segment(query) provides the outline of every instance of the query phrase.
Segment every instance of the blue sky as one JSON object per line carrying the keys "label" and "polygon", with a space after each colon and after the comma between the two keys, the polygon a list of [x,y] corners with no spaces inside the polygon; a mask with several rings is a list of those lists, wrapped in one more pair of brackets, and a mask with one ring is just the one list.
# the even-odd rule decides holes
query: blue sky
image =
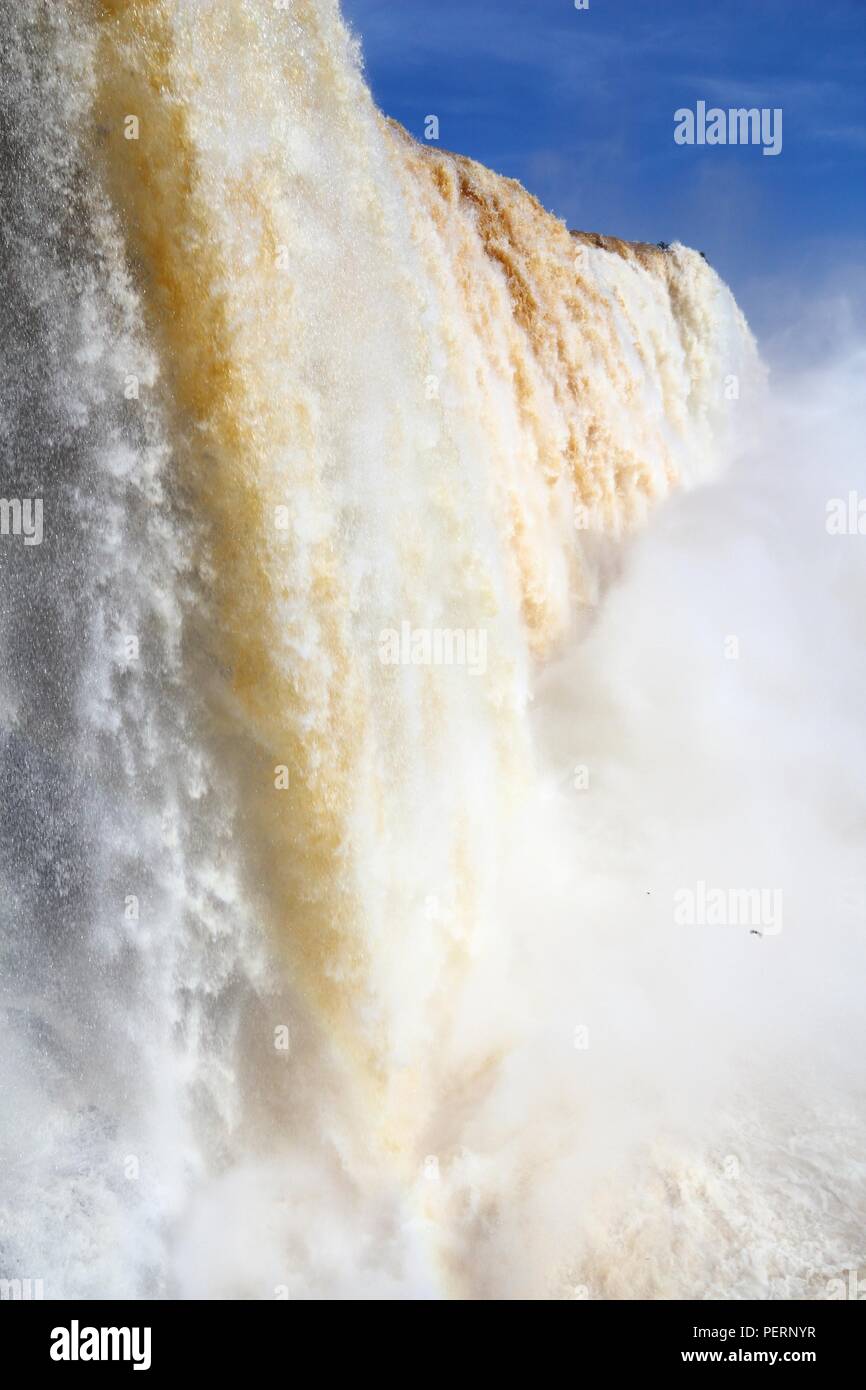
{"label": "blue sky", "polygon": [[[866,0],[590,0],[589,10],[576,11],[573,0],[343,0],[343,12],[362,41],[367,75],[379,106],[422,139],[427,114],[440,120],[440,146],[465,153],[519,180],[572,227],[652,241],[681,240],[702,250],[732,287],[758,330],[777,322],[793,286],[841,278],[866,261]],[[752,146],[677,146],[673,140],[674,111],[702,100],[720,107],[782,107],[784,148],[775,158]]]}

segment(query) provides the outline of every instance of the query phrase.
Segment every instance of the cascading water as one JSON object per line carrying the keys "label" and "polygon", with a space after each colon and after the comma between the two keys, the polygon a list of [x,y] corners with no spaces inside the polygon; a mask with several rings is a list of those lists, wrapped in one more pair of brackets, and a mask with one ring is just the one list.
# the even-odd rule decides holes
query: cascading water
{"label": "cascading water", "polygon": [[[3,327],[0,391],[4,499],[43,499],[43,543],[0,542],[4,1107],[0,1131],[0,1276],[41,1278],[51,1296],[474,1297],[807,1292],[863,1254],[856,1164],[833,1170],[860,1134],[844,1060],[854,1036],[844,991],[836,997],[839,1058],[813,1043],[814,1095],[833,1112],[829,1152],[794,1132],[785,1024],[815,966],[807,926],[820,874],[856,875],[851,848],[834,839],[812,787],[784,844],[741,809],[751,798],[730,768],[764,755],[752,718],[772,678],[747,697],[709,647],[730,629],[689,625],[738,583],[712,569],[734,504],[721,488],[692,492],[753,444],[764,370],[732,296],[699,254],[571,233],[518,185],[461,158],[421,148],[375,110],[335,0],[135,0],[19,1],[1,36]],[[777,943],[674,926],[672,892],[716,870],[723,882],[758,884],[771,869],[790,887],[792,956],[756,957]],[[841,911],[833,967],[842,981],[862,962],[862,943]],[[738,739],[709,757],[702,720],[733,708]],[[786,1239],[784,1268],[742,1258],[744,1230],[771,1249]],[[801,692],[797,728],[812,736],[821,699]],[[862,795],[847,782],[838,817],[863,817]],[[815,849],[804,886],[790,842]],[[652,504],[679,490],[642,536]]]}

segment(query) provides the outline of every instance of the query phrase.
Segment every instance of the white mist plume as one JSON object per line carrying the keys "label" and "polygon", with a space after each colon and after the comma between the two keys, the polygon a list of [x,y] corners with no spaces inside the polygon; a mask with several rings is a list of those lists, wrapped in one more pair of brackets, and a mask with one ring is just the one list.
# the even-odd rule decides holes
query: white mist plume
{"label": "white mist plume", "polygon": [[[458,1138],[476,1157],[456,1158],[446,1200],[468,1216],[454,1259],[474,1288],[499,1297],[579,1290],[579,1296],[827,1297],[828,1280],[863,1261],[864,1178],[862,977],[866,956],[866,894],[862,858],[866,592],[860,537],[826,534],[826,501],[854,485],[865,394],[862,351],[775,383],[751,447],[721,484],[670,500],[632,547],[588,631],[539,678],[534,722],[547,769],[548,791],[529,815],[503,886],[508,957],[490,994],[482,981],[464,1013],[464,1041],[477,1054],[494,1030],[522,1036],[489,1094],[480,1094]],[[699,881],[725,888],[779,887],[784,895],[784,930],[763,940],[742,927],[674,924],[674,893]],[[574,765],[588,768],[588,788],[573,790]],[[731,635],[739,641],[738,659],[725,657]],[[585,1049],[571,1040],[578,1026],[586,1028]]]}

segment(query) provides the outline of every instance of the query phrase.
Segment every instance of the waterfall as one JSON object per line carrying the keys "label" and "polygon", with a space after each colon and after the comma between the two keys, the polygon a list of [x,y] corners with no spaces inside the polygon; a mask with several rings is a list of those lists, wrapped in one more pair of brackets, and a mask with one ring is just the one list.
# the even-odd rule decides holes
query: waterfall
{"label": "waterfall", "polygon": [[[665,862],[648,820],[687,825],[692,715],[743,699],[721,658],[721,695],[703,696],[704,630],[670,685],[678,640],[665,615],[737,585],[682,558],[719,547],[708,535],[737,459],[743,495],[766,397],[765,369],[733,296],[698,252],[571,231],[516,182],[414,140],[377,111],[336,0],[66,0],[19,0],[1,36],[3,325],[0,394],[4,500],[42,500],[43,543],[0,539],[3,1041],[7,1099],[0,1127],[0,1275],[43,1278],[49,1296],[486,1297],[749,1291],[760,1274],[740,1261],[742,1222],[777,1243],[786,1190],[740,1153],[784,1142],[791,1164],[833,1165],[790,1137],[788,1092],[748,1087],[736,1060],[761,1047],[736,1021],[741,984],[761,1018],[772,940],[684,935],[672,924],[672,890],[723,870],[701,840],[689,862]],[[828,1270],[863,1257],[843,1211],[825,1215]],[[700,1214],[680,1267],[666,1252],[677,1202]],[[813,1289],[805,1236],[791,1257],[785,1288]],[[679,773],[649,800],[645,788],[663,754]],[[765,857],[719,881],[764,886]],[[796,1002],[806,971],[799,957],[781,994]],[[713,796],[728,807],[724,765],[711,765]],[[711,1049],[696,1043],[702,1027],[728,1040]],[[802,1217],[811,1240],[821,1203]]]}

